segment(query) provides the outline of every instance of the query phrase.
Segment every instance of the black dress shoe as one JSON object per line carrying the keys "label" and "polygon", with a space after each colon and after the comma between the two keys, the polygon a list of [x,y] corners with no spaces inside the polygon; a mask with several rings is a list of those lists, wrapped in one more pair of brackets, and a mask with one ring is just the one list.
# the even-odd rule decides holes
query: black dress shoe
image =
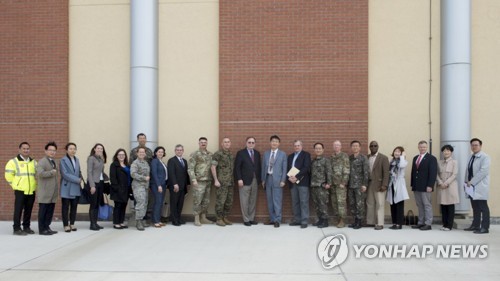
{"label": "black dress shoe", "polygon": [[402,225],[396,225],[396,224],[392,226],[388,229],[396,230],[398,230],[402,229]]}
{"label": "black dress shoe", "polygon": [[27,227],[22,230],[27,234],[35,234],[35,232],[29,227]]}
{"label": "black dress shoe", "polygon": [[172,222],[172,225],[177,226],[181,226],[181,223],[179,222]]}
{"label": "black dress shoe", "polygon": [[250,226],[253,225],[249,222],[244,222],[243,224],[246,226]]}
{"label": "black dress shoe", "polygon": [[97,231],[101,230],[100,229],[99,227],[95,225],[91,225],[90,228],[90,230]]}
{"label": "black dress shoe", "polygon": [[480,228],[482,229],[476,230],[472,233],[479,234],[485,234],[489,233],[489,230],[485,228]]}
{"label": "black dress shoe", "polygon": [[249,222],[253,225],[257,225],[259,223],[255,221],[251,221]]}
{"label": "black dress shoe", "polygon": [[124,228],[120,225],[114,225],[113,228],[116,229],[120,230]]}
{"label": "black dress shoe", "polygon": [[280,223],[278,222],[274,222],[274,226],[275,228],[279,228],[280,227]]}
{"label": "black dress shoe", "polygon": [[429,225],[425,225],[421,227],[420,230],[425,231],[430,230],[433,228]]}
{"label": "black dress shoe", "polygon": [[301,223],[296,222],[292,222],[288,225],[293,226],[301,226]]}
{"label": "black dress shoe", "polygon": [[121,229],[128,229],[128,226],[126,225],[119,225],[123,228]]}
{"label": "black dress shoe", "polygon": [[186,224],[186,222],[184,220],[180,219],[179,222],[181,224]]}
{"label": "black dress shoe", "polygon": [[424,226],[426,225],[418,224],[416,225],[411,226],[412,229],[419,229]]}
{"label": "black dress shoe", "polygon": [[103,227],[97,224],[96,225],[99,229],[103,229]]}
{"label": "black dress shoe", "polygon": [[13,235],[20,236],[24,236],[28,235],[26,232],[20,229],[15,230],[13,231]]}
{"label": "black dress shoe", "polygon": [[306,224],[301,224],[301,228],[303,229],[308,227],[308,225]]}
{"label": "black dress shoe", "polygon": [[57,234],[58,232],[59,231],[55,231],[49,228],[48,227],[48,231],[52,234]]}
{"label": "black dress shoe", "polygon": [[481,228],[477,227],[471,225],[470,227],[464,229],[464,231],[472,231],[481,230],[479,229]]}
{"label": "black dress shoe", "polygon": [[43,231],[42,231],[38,234],[47,236],[49,235],[53,235],[52,234],[49,230],[45,230]]}

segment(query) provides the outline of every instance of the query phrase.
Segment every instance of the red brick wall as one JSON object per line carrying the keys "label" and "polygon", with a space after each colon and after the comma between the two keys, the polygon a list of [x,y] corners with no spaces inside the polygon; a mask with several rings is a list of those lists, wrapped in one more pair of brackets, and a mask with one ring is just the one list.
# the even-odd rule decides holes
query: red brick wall
{"label": "red brick wall", "polygon": [[[292,150],[292,140],[303,139],[305,149],[311,152],[313,143],[320,141],[326,145],[326,153],[331,155],[333,140],[341,139],[344,150],[348,152],[349,142],[354,139],[360,140],[365,149],[368,135],[368,0],[313,0],[309,1],[291,0],[272,1],[220,0],[220,113],[220,137],[227,136],[232,139],[234,151],[244,147],[244,139],[251,134],[257,138],[257,149],[262,152],[269,148],[269,135],[277,134],[282,138],[281,147],[289,154]],[[267,217],[265,193],[261,190],[258,201],[257,212],[261,220]],[[284,201],[284,217],[291,217],[290,192],[285,188]],[[239,217],[239,203],[236,194],[233,215]]]}
{"label": "red brick wall", "polygon": [[[0,180],[0,220],[12,220],[13,204],[13,191],[3,178],[3,169],[8,160],[14,157],[18,152],[18,144],[23,141],[28,141],[31,145],[31,153],[34,158],[38,159],[44,156],[44,146],[48,141],[55,140],[59,146],[57,158],[64,156],[64,146],[68,139],[68,0],[48,0],[42,1],[18,0],[12,1],[0,0],[0,133],[0,165],[2,165],[2,180]],[[60,217],[60,203],[56,207],[56,217]],[[35,220],[38,208],[34,208],[33,213]]]}

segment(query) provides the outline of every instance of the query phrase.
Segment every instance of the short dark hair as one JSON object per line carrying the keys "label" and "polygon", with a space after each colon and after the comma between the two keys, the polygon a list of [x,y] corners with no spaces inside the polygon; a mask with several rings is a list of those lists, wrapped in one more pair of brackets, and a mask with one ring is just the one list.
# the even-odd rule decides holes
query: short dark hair
{"label": "short dark hair", "polygon": [[154,149],[153,158],[157,158],[156,154],[160,149],[163,150],[163,153],[165,157],[165,152],[166,152],[165,148],[163,146],[159,146]]}
{"label": "short dark hair", "polygon": [[453,146],[452,146],[448,144],[445,145],[441,148],[441,152],[445,151],[443,150],[448,150],[452,152],[454,151],[454,150]]}
{"label": "short dark hair", "polygon": [[270,141],[272,141],[274,139],[278,140],[280,143],[281,141],[279,137],[280,136],[274,135],[273,135],[270,137]]}
{"label": "short dark hair", "polygon": [[395,150],[399,150],[401,153],[404,152],[404,148],[402,146],[398,146],[394,148],[392,153],[391,156],[394,157],[394,152]]}
{"label": "short dark hair", "polygon": [[141,136],[143,136],[147,138],[145,134],[143,133],[139,133],[138,135],[137,133],[136,139],[137,139]]}
{"label": "short dark hair", "polygon": [[471,144],[476,141],[479,142],[479,143],[482,147],[482,141],[481,140],[477,138],[474,138],[470,140],[470,144]]}
{"label": "short dark hair", "polygon": [[201,137],[200,136],[199,141],[203,140],[208,141],[206,137]]}
{"label": "short dark hair", "polygon": [[351,146],[356,143],[358,143],[361,147],[361,145],[360,141],[356,140],[352,140],[354,141],[351,141],[350,146]]}
{"label": "short dark hair", "polygon": [[73,147],[74,145],[76,149],[77,147],[77,145],[75,143],[71,142],[67,143],[65,146],[65,150],[68,150],[69,146],[73,145]]}
{"label": "short dark hair", "polygon": [[28,142],[24,141],[19,144],[19,148],[20,150],[23,145],[28,145],[30,148],[30,144]]}
{"label": "short dark hair", "polygon": [[45,150],[46,150],[51,146],[55,147],[57,151],[57,144],[53,141],[50,142],[48,142],[45,146]]}
{"label": "short dark hair", "polygon": [[316,142],[313,146],[314,149],[316,146],[317,145],[321,145],[323,149],[324,147],[323,143],[319,142]]}

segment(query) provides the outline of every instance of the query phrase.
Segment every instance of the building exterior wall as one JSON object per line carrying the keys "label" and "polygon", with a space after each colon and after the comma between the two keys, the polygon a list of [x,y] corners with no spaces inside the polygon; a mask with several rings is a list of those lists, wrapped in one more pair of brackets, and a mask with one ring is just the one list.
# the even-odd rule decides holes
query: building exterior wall
{"label": "building exterior wall", "polygon": [[[7,161],[15,157],[18,152],[18,145],[23,141],[29,142],[31,146],[31,156],[37,160],[44,157],[44,147],[47,142],[54,141],[58,144],[58,156],[64,155],[64,146],[68,139],[68,4],[66,0],[37,1],[21,0],[17,1],[0,1],[0,146],[4,149],[0,150],[0,162],[3,170]],[[14,200],[14,192],[3,178],[0,182],[0,220],[8,220],[12,219]],[[35,219],[38,209],[36,203],[33,212]],[[60,215],[57,207],[55,217]]]}
{"label": "building exterior wall", "polygon": [[[197,148],[197,137],[206,136],[209,140],[209,150],[216,151],[223,136],[232,137],[234,152],[244,146],[244,138],[249,134],[256,135],[260,152],[268,148],[269,135],[277,132],[282,138],[282,148],[290,152],[292,139],[303,138],[307,151],[315,140],[325,141],[327,153],[331,155],[333,139],[342,139],[345,152],[351,139],[360,138],[363,142],[363,153],[368,152],[367,141],[378,140],[381,153],[389,155],[397,144],[405,147],[409,159],[417,154],[417,141],[429,138],[429,19],[432,18],[432,92],[431,103],[433,154],[439,157],[439,37],[439,1],[372,0],[368,1],[314,1],[299,7],[299,1],[159,0],[159,144],[167,148],[167,157],[173,156],[173,146],[178,143],[185,145],[186,157]],[[130,0],[55,0],[51,1],[0,1],[0,97],[0,142],[4,149],[0,154],[2,166],[16,154],[19,142],[26,140],[32,144],[32,155],[37,159],[43,157],[43,145],[51,139],[60,145],[57,158],[64,155],[63,145],[69,140],[77,143],[83,167],[92,146],[101,141],[107,149],[109,161],[117,148],[129,149],[130,67]],[[492,216],[500,217],[498,178],[500,148],[493,145],[499,134],[493,123],[497,115],[498,64],[500,3],[494,0],[472,1],[472,136],[484,140],[483,150],[492,157],[490,207]],[[331,38],[337,38],[333,30],[340,27],[334,20],[356,16],[338,7],[345,5],[365,4],[355,11],[366,23],[365,45],[355,47],[367,48],[367,56],[354,56],[366,61],[364,75],[341,77],[346,69],[335,69],[340,65],[352,71],[344,55],[336,58],[326,50],[340,48],[335,40],[320,41],[319,29]],[[13,193],[4,181],[0,181],[0,219],[12,219]],[[351,132],[353,126],[327,120],[366,120],[359,137]],[[293,115],[292,109],[299,106],[309,108],[320,107],[317,113]],[[360,82],[356,92],[347,94],[350,89],[343,79]],[[262,191],[259,200],[259,215],[266,215],[265,198]],[[364,109],[354,114],[341,114],[342,108],[351,109],[353,104]],[[270,99],[279,103],[279,114],[269,114]],[[186,199],[185,213],[191,213],[191,196]],[[322,53],[321,58],[307,57],[308,51]],[[233,214],[239,216],[238,199],[236,195]],[[416,210],[414,200],[409,200],[406,208]],[[314,13],[325,16],[319,23],[312,17]],[[325,6],[324,12],[316,9],[311,3]],[[258,15],[259,23],[251,19],[250,15]],[[308,40],[300,43],[299,35]],[[247,53],[235,54],[234,49]],[[323,131],[315,130],[319,123]],[[251,105],[240,106],[249,100]],[[295,22],[287,26],[287,19]],[[431,2],[432,14],[428,15]]]}

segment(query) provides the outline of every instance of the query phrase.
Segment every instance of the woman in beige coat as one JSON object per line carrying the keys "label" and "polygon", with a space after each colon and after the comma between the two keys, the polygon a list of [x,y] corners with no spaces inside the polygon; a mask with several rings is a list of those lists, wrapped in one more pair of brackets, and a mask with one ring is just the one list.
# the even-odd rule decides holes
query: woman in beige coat
{"label": "woman in beige coat", "polygon": [[446,231],[450,231],[453,227],[455,211],[455,204],[459,203],[458,186],[456,179],[458,172],[458,164],[456,160],[452,158],[453,146],[446,144],[441,149],[444,159],[439,161],[437,181],[438,185],[438,196],[441,207],[442,218],[443,226],[440,230]]}

